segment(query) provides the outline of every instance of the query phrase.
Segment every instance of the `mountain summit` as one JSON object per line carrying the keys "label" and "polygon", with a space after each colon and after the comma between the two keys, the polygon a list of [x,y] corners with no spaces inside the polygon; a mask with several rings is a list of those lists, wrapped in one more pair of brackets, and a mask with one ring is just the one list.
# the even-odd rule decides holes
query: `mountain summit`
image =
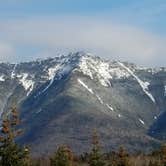
{"label": "mountain summit", "polygon": [[140,150],[145,144],[148,150],[153,146],[157,146],[166,135],[166,130],[164,125],[166,102],[166,68],[153,69],[151,68],[141,68],[133,64],[125,62],[105,60],[87,53],[79,52],[77,53],[72,53],[67,56],[62,56],[18,64],[0,64],[0,108],[1,118],[5,117],[9,112],[9,108],[14,104],[18,104],[23,124],[24,132],[23,136],[18,141],[21,143],[26,143],[31,145],[34,154],[49,153],[53,151],[58,144],[67,144],[73,147],[74,151],[81,152],[89,148],[84,146],[90,143],[91,132],[95,127],[100,134],[103,146],[107,147],[107,150],[117,147],[123,143],[127,148],[135,150]]}

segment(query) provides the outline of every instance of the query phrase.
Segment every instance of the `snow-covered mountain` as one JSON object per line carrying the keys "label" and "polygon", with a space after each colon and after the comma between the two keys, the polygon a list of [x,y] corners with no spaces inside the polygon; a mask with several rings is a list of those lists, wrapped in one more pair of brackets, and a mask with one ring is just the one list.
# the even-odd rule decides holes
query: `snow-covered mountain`
{"label": "snow-covered mountain", "polygon": [[[87,53],[79,52],[77,53],[72,53],[67,56],[62,56],[31,62],[16,64],[0,64],[0,108],[1,118],[5,117],[9,112],[12,105],[18,105],[20,110],[23,121],[23,126],[25,133],[19,141],[22,143],[27,143],[31,145],[35,154],[46,152],[51,152],[57,144],[70,144],[77,151],[82,151],[87,150],[89,139],[92,129],[97,128],[103,142],[103,146],[107,147],[107,149],[116,147],[120,144],[124,144],[129,148],[140,149],[145,143],[147,150],[151,147],[160,143],[160,139],[164,138],[166,132],[158,129],[160,119],[164,116],[166,105],[166,68],[153,69],[151,68],[141,68],[131,63],[105,60]],[[157,139],[153,137],[157,135]]]}

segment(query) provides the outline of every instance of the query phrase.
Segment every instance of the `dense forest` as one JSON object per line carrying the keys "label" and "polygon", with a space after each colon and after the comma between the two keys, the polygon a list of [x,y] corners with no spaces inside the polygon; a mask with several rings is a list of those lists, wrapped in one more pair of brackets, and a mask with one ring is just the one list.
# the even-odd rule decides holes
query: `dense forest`
{"label": "dense forest", "polygon": [[19,116],[16,108],[12,108],[11,113],[3,120],[2,125],[0,139],[0,166],[166,166],[166,145],[163,144],[159,149],[152,152],[148,154],[140,153],[142,152],[136,153],[128,153],[122,145],[117,151],[111,151],[108,153],[104,153],[104,148],[103,150],[100,143],[100,139],[98,135],[97,130],[93,130],[92,135],[90,151],[80,155],[74,154],[69,146],[65,145],[59,146],[52,155],[48,156],[35,157],[31,156],[30,148],[26,146],[22,147],[15,142],[15,139],[23,132],[18,127],[20,123]]}

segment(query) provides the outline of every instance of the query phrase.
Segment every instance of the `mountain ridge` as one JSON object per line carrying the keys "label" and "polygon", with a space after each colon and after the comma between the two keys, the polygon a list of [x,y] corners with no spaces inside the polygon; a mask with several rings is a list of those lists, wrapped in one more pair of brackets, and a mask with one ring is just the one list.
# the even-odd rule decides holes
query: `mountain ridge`
{"label": "mountain ridge", "polygon": [[[53,151],[53,146],[60,144],[68,144],[72,146],[75,151],[85,150],[89,147],[83,147],[83,142],[87,143],[91,132],[95,128],[97,128],[105,148],[109,149],[114,148],[120,144],[125,144],[127,148],[136,150],[140,149],[147,144],[145,150],[149,150],[153,146],[157,146],[161,141],[163,137],[158,136],[161,131],[157,129],[162,115],[165,111],[166,103],[166,68],[155,69],[149,68],[140,68],[133,64],[125,62],[103,60],[102,58],[93,56],[88,53],[78,52],[64,56],[52,58],[44,60],[29,62],[18,64],[0,64],[0,102],[2,118],[9,114],[10,107],[14,104],[18,105],[23,122],[22,126],[25,130],[25,134],[19,139],[19,143],[27,143],[31,145],[34,154],[49,153]],[[162,136],[165,135],[165,128],[163,130]]]}

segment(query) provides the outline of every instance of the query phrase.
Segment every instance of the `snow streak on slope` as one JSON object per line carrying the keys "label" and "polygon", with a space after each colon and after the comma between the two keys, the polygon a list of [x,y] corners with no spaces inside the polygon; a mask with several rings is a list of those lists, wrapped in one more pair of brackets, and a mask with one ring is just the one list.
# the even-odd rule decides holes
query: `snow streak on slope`
{"label": "snow streak on slope", "polygon": [[54,78],[57,72],[60,68],[61,66],[59,64],[55,66],[56,67],[50,68],[48,70],[48,78],[50,81],[48,85],[46,87],[42,92],[43,93],[53,84],[54,80]]}
{"label": "snow streak on slope", "polygon": [[22,85],[26,91],[29,90],[27,93],[27,96],[31,93],[34,87],[34,82],[32,80],[26,79],[28,78],[28,74],[26,73],[24,73],[21,75],[16,76],[22,78],[19,80]]}
{"label": "snow streak on slope", "polygon": [[108,104],[105,105],[112,111],[114,111],[114,109]]}
{"label": "snow streak on slope", "polygon": [[95,94],[92,89],[87,86],[82,80],[78,79],[77,80],[82,86],[88,90],[89,93],[90,91],[90,93],[95,95],[98,100],[101,104],[104,104],[103,100],[101,98],[98,94]]}
{"label": "snow streak on slope", "polygon": [[101,104],[105,104],[104,103],[100,96],[96,94],[97,99],[98,99]]}
{"label": "snow streak on slope", "polygon": [[77,79],[80,84],[84,87],[92,94],[94,94],[93,90],[88,87],[82,80],[78,79]]}
{"label": "snow streak on slope", "polygon": [[[87,91],[91,93],[91,94],[96,96],[96,97],[100,103],[101,104],[106,106],[109,110],[114,111],[113,107],[108,104],[105,104],[104,102],[99,95],[94,93],[94,91],[85,84],[81,79],[77,79],[78,83],[80,83],[86,90],[87,88]],[[107,111],[106,113],[108,113]]]}
{"label": "snow streak on slope", "polygon": [[11,78],[14,79],[15,75],[15,71],[17,66],[17,64],[15,64],[13,70],[11,74]]}
{"label": "snow streak on slope", "polygon": [[140,122],[144,125],[145,125],[145,122],[141,119],[139,119]]}
{"label": "snow streak on slope", "polygon": [[62,78],[62,75],[63,77],[66,73],[67,74],[72,70],[73,66],[69,64],[71,63],[67,62],[68,60],[69,59],[65,59],[61,62],[63,63],[57,64],[57,65],[53,67],[48,69],[48,80],[50,80],[49,84],[47,86],[40,94],[43,93],[48,89],[49,89],[52,84],[53,84],[54,80],[57,80]]}
{"label": "snow streak on slope", "polygon": [[164,96],[166,96],[166,84],[164,87]]}
{"label": "snow streak on slope", "polygon": [[145,93],[152,101],[153,102],[155,103],[155,100],[151,93],[150,93],[148,88],[149,84],[149,82],[144,82],[137,77],[130,69],[120,62],[118,62],[119,65],[127,70],[137,81],[141,87],[142,89]]}

